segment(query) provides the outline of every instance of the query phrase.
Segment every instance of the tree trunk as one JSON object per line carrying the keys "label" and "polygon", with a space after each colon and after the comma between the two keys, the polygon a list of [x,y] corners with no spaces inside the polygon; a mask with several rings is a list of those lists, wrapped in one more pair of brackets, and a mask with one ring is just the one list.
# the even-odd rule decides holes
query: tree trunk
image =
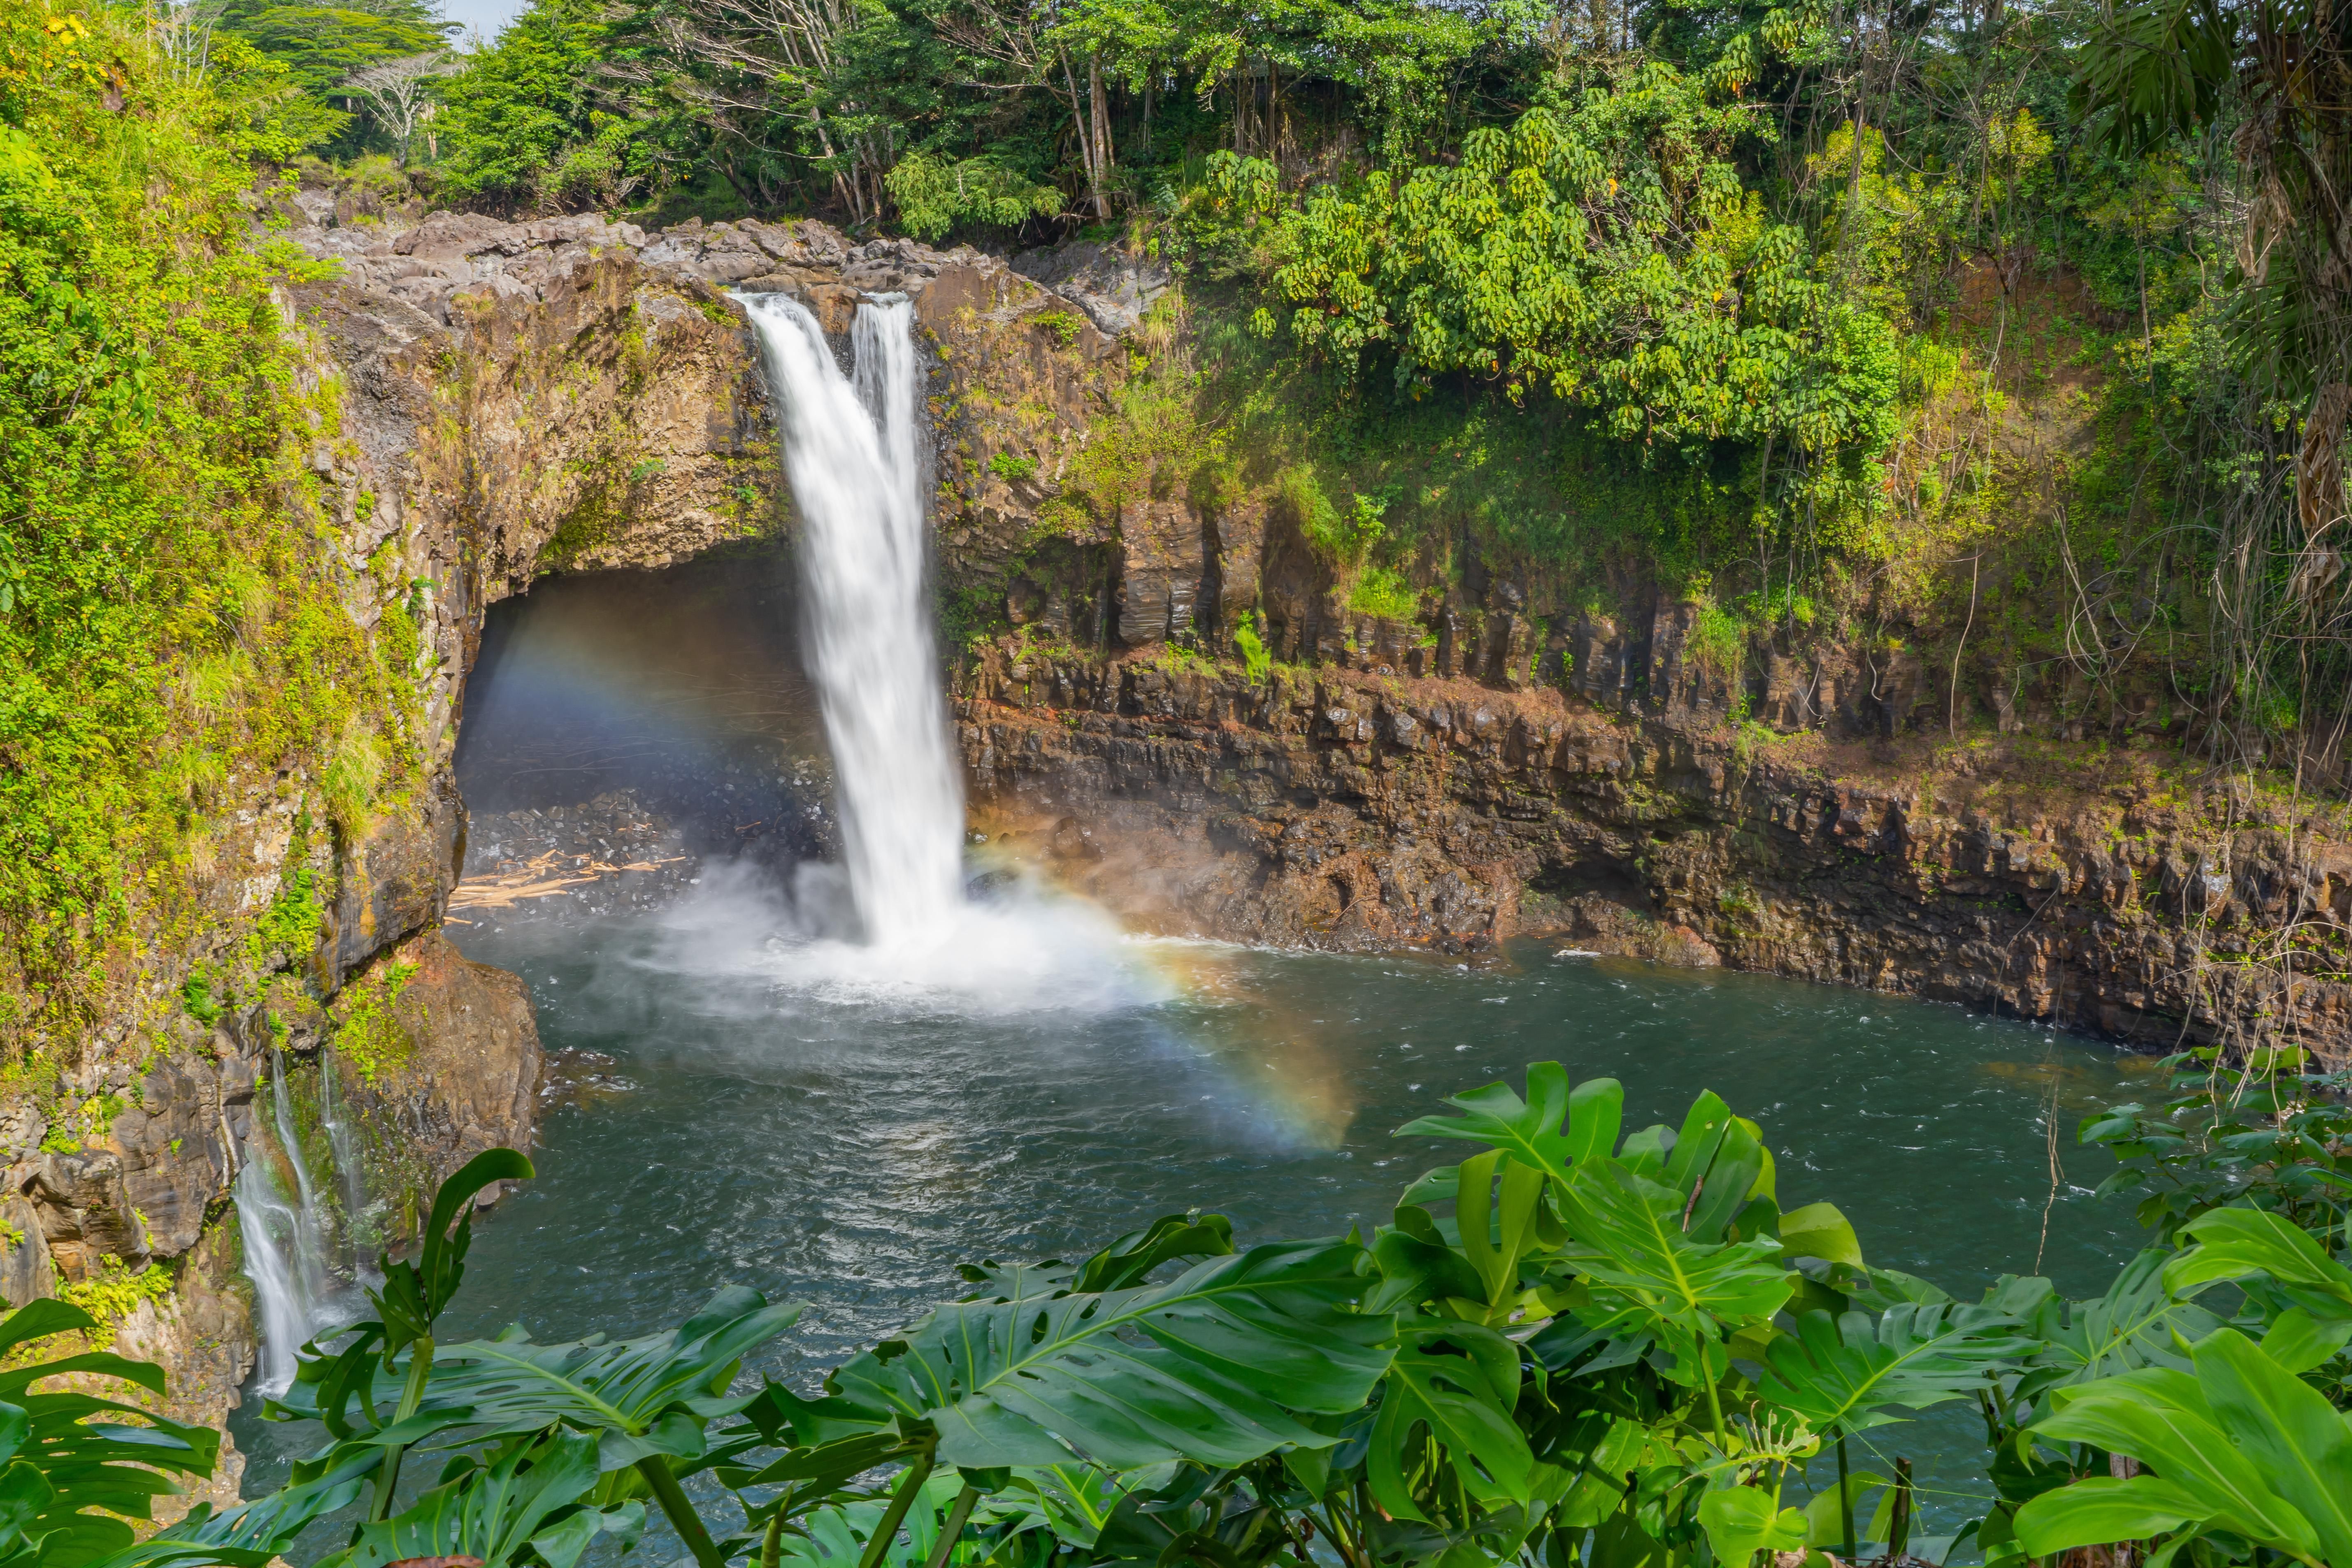
{"label": "tree trunk", "polygon": [[858,217],[859,200],[855,189],[853,168],[850,179],[845,179],[823,112],[813,105],[808,110],[809,117],[817,132],[820,145],[826,162],[830,167],[830,174],[836,196],[850,213],[854,223]]}
{"label": "tree trunk", "polygon": [[1278,165],[1281,160],[1283,142],[1280,109],[1278,65],[1271,57],[1268,63],[1268,79],[1266,106],[1266,143],[1269,158]]}
{"label": "tree trunk", "polygon": [[1100,212],[1100,181],[1097,167],[1092,130],[1089,124],[1091,107],[1090,95],[1082,95],[1076,85],[1065,51],[1060,58],[1073,124],[1090,196]]}
{"label": "tree trunk", "polygon": [[1089,106],[1091,127],[1089,152],[1090,177],[1097,221],[1108,221],[1110,216],[1106,188],[1112,159],[1111,133],[1107,92],[1097,51],[1089,55]]}

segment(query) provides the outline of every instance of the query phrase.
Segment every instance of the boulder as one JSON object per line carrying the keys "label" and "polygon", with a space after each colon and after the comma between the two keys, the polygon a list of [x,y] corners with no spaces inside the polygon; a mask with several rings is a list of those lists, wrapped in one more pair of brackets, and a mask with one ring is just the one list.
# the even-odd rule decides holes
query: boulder
{"label": "boulder", "polygon": [[1173,275],[1167,264],[1152,258],[1136,258],[1116,247],[1086,241],[1071,241],[1053,247],[1024,253],[1013,260],[1013,269],[1055,291],[1078,307],[1101,332],[1113,337],[1122,336],[1138,327],[1150,306],[1172,286]]}

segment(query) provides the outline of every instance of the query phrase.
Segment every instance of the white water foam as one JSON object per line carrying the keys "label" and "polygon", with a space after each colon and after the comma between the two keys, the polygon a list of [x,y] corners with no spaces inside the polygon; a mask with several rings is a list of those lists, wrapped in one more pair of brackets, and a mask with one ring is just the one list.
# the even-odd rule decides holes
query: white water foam
{"label": "white water foam", "polygon": [[989,1014],[1116,1008],[1157,999],[1164,987],[1122,950],[1118,925],[1094,906],[1024,883],[983,902],[965,894],[963,799],[929,606],[919,409],[921,392],[910,304],[896,296],[860,304],[851,335],[855,368],[845,377],[814,315],[787,296],[739,296],[760,337],[791,486],[804,522],[800,552],[810,661],[835,769],[845,864],[802,867],[789,895],[751,872],[708,873],[702,893],[667,916],[660,962],[668,967],[759,979],[776,987],[832,1001]]}
{"label": "white water foam", "polygon": [[789,889],[760,868],[740,865],[710,868],[693,896],[665,911],[646,945],[630,961],[652,972],[698,976],[709,982],[702,995],[711,1012],[729,1012],[763,993],[782,993],[819,1004],[898,1015],[995,1016],[1037,1014],[1097,1015],[1161,1001],[1172,993],[1142,950],[1128,942],[1115,921],[1093,904],[1032,884],[1014,886],[986,901],[961,902],[925,937],[889,947],[850,942],[829,933],[823,911],[838,894],[824,886],[840,875],[833,867],[803,867]]}

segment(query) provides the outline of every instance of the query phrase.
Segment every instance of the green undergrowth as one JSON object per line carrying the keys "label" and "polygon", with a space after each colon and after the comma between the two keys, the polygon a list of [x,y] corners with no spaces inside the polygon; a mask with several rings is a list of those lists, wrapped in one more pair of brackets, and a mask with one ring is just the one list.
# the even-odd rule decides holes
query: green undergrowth
{"label": "green undergrowth", "polygon": [[217,842],[231,809],[257,788],[316,792],[333,832],[348,838],[402,801],[416,769],[415,634],[379,648],[346,610],[335,522],[350,504],[311,458],[354,450],[340,428],[340,386],[308,374],[272,291],[321,269],[250,226],[254,169],[291,156],[276,120],[284,71],[230,37],[216,38],[201,80],[158,55],[139,12],[58,12],[13,0],[0,9],[0,1038],[16,1058],[94,1018],[139,979],[136,950],[174,952],[194,930],[196,896],[219,858],[249,852]]}
{"label": "green undergrowth", "polygon": [[[1444,381],[1408,396],[1348,378],[1255,334],[1237,309],[1200,312],[1203,403],[1232,410],[1233,486],[1270,491],[1275,505],[1327,562],[1355,580],[1364,613],[1396,615],[1404,585],[1446,587],[1480,573],[1544,577],[1562,605],[1634,576],[1675,585],[1753,551],[1755,457],[1706,453],[1644,463],[1569,409],[1538,402],[1517,406],[1475,381]],[[1865,523],[1853,542],[1870,543]]]}
{"label": "green undergrowth", "polygon": [[122,1098],[110,1093],[92,1096],[77,1106],[58,1106],[40,1147],[46,1152],[74,1154],[106,1139],[115,1120],[130,1107]]}
{"label": "green undergrowth", "polygon": [[165,1300],[172,1293],[176,1280],[173,1273],[163,1265],[152,1263],[135,1271],[111,1255],[101,1257],[97,1276],[79,1282],[60,1279],[57,1289],[58,1298],[90,1314],[99,1326],[93,1338],[103,1338],[145,1302]]}
{"label": "green undergrowth", "polygon": [[336,999],[331,1011],[335,1022],[334,1048],[366,1085],[374,1087],[380,1075],[405,1064],[415,1045],[408,1026],[399,1017],[396,1004],[418,967],[413,963],[391,963],[346,986]]}

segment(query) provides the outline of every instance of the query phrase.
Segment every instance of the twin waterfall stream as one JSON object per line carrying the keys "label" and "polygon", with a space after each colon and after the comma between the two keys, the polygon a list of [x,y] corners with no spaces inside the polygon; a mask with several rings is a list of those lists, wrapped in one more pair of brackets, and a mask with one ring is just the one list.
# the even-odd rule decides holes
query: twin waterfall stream
{"label": "twin waterfall stream", "polygon": [[[963,795],[950,736],[926,589],[925,468],[918,430],[920,393],[910,302],[891,295],[860,304],[852,331],[853,373],[845,376],[816,318],[787,295],[739,296],[758,334],[788,474],[803,527],[800,551],[808,658],[836,774],[849,921],[809,916],[807,936],[853,941],[868,957],[848,967],[925,971],[956,938],[966,911],[962,872]],[[260,1391],[274,1397],[291,1384],[299,1346],[351,1314],[376,1235],[350,1128],[334,1109],[332,1064],[320,1069],[320,1116],[336,1189],[322,1194],[299,1137],[282,1053],[272,1053],[267,1131],[257,1118],[235,1189],[247,1275],[256,1289],[260,1321]]]}
{"label": "twin waterfall stream", "polygon": [[851,899],[866,944],[888,952],[935,942],[962,906],[963,800],[958,766],[950,747],[934,637],[924,590],[927,555],[912,307],[903,297],[860,304],[853,329],[855,376],[843,377],[815,317],[788,296],[764,294],[742,300],[760,336],[791,483],[805,529],[800,552],[809,657],[835,772],[837,804]]}

